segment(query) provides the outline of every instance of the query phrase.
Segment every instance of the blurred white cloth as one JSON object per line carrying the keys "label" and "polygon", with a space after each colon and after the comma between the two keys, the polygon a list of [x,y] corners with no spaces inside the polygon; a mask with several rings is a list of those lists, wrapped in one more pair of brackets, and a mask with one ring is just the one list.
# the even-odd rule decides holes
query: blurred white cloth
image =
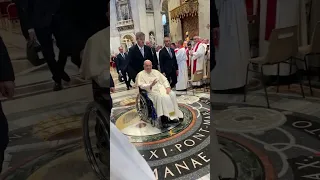
{"label": "blurred white cloth", "polygon": [[176,52],[176,56],[178,67],[179,74],[178,75],[177,79],[176,90],[183,90],[187,89],[188,81],[188,76],[187,57],[186,51],[184,47],[182,47]]}
{"label": "blurred white cloth", "polygon": [[109,85],[110,84],[109,79],[110,75],[110,59],[111,55],[110,50],[110,28],[108,27],[98,32],[89,38],[86,43],[85,47],[83,51],[82,61],[80,69],[80,73],[83,78],[87,80],[90,79],[94,79],[101,87],[105,87]]}
{"label": "blurred white cloth", "polygon": [[141,155],[135,147],[123,133],[112,123],[110,123],[110,179],[113,180],[156,180],[155,175],[146,161]]}
{"label": "blurred white cloth", "polygon": [[238,88],[243,87],[245,84],[246,69],[250,56],[249,38],[248,31],[248,26],[246,9],[245,0],[216,0],[216,7],[217,7],[220,25],[220,35],[219,46],[216,50],[216,66],[211,72],[210,79],[211,77],[211,90],[224,90]]}

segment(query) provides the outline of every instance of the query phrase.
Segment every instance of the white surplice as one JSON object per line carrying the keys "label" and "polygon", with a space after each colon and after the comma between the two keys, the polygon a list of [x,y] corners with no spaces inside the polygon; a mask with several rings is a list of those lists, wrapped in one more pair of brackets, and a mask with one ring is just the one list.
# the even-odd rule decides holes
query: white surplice
{"label": "white surplice", "polygon": [[176,56],[178,67],[179,74],[178,75],[177,79],[176,90],[183,90],[187,89],[188,79],[188,75],[187,58],[188,60],[185,48],[183,48],[185,47],[181,48],[176,52]]}
{"label": "white surplice", "polygon": [[250,57],[249,39],[248,32],[248,26],[246,9],[245,0],[216,0],[216,4],[218,12],[220,25],[220,35],[219,46],[216,50],[216,64],[215,68],[211,72],[211,86],[212,90],[224,90],[237,88],[242,87],[245,85],[246,68]]}
{"label": "white surplice", "polygon": [[[149,73],[143,70],[143,71],[139,72],[137,76],[137,85],[148,92],[148,96],[151,100],[152,101],[157,113],[158,118],[159,117],[164,116],[168,117],[172,120],[174,119],[183,118],[183,115],[178,106],[176,95],[172,90],[168,95],[166,92],[166,88],[170,88],[170,85],[166,77],[157,70],[153,70]],[[156,78],[157,82],[150,90],[150,86]]]}
{"label": "white surplice", "polygon": [[[204,47],[202,43],[196,43],[192,50],[193,54],[191,64],[191,79],[193,79],[194,75],[194,71],[203,70],[204,66],[205,52],[206,49]],[[201,82],[193,82],[192,84],[195,86],[200,86],[201,84]]]}
{"label": "white surplice", "polygon": [[109,79],[110,75],[109,76],[110,70],[110,57],[111,53],[110,52],[110,28],[108,27],[98,32],[89,38],[86,43],[85,47],[83,51],[82,61],[80,69],[80,73],[82,77],[88,80],[89,79],[93,79],[101,86],[105,87],[110,85]]}
{"label": "white surplice", "polygon": [[112,123],[110,123],[110,166],[111,164],[110,171],[110,179],[113,180],[156,180],[155,175],[146,161],[141,155],[135,147],[123,133]]}
{"label": "white surplice", "polygon": [[[204,69],[203,67],[204,71],[203,72],[204,76],[207,76],[207,66],[208,58],[208,54],[209,53],[205,54],[203,65]],[[207,52],[207,44],[203,43],[204,49],[205,47],[205,52]]]}

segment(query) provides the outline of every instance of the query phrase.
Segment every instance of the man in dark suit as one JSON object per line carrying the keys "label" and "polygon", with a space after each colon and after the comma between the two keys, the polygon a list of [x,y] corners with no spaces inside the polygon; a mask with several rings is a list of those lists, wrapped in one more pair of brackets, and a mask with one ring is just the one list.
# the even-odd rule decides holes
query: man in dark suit
{"label": "man in dark suit", "polygon": [[167,78],[170,83],[171,88],[175,87],[175,86],[177,82],[178,71],[178,67],[176,58],[174,50],[171,47],[170,49],[171,41],[169,37],[165,37],[164,40],[164,42],[165,46],[160,50],[159,54],[159,58],[161,73],[163,73]]}
{"label": "man in dark suit", "polygon": [[[0,38],[0,97],[2,96],[8,98],[12,98],[14,94],[14,82],[15,78],[13,69],[9,55],[6,47],[1,37]],[[0,173],[1,175],[2,168],[2,164],[4,160],[4,155],[5,149],[6,149],[9,142],[8,131],[8,123],[5,114],[4,114],[2,109],[1,102],[0,103]]]}
{"label": "man in dark suit", "polygon": [[[157,69],[158,70],[158,63],[159,65],[158,60],[155,47],[154,48],[150,41],[147,41],[146,44],[148,46],[151,48],[151,52],[152,52],[153,59],[151,59],[153,66],[153,69]],[[157,66],[153,65],[156,64]]]}
{"label": "man in dark suit", "polygon": [[215,53],[215,46],[218,46],[219,38],[219,19],[215,2],[213,0],[210,4],[210,30],[211,38],[212,38],[211,42],[214,42],[213,45],[210,46],[210,70],[211,72],[214,68],[216,64]]}
{"label": "man in dark suit", "polygon": [[127,71],[129,62],[128,61],[127,55],[124,51],[123,47],[119,47],[119,53],[116,58],[116,62],[118,73],[122,75],[122,77],[124,80],[126,84],[127,88],[128,91],[132,86],[130,84],[131,79],[129,75],[129,79],[127,79]]}
{"label": "man in dark suit", "polygon": [[60,4],[60,0],[49,0],[45,1],[41,0],[27,0],[26,16],[26,27],[28,30],[29,36],[29,40],[34,41],[39,41],[44,59],[45,59],[52,74],[52,78],[55,82],[53,90],[57,91],[62,89],[61,79],[66,81],[70,81],[70,77],[65,73],[63,73],[55,59],[55,55],[53,46],[52,35],[54,35],[58,47],[61,48],[63,47],[62,36],[63,32],[61,32],[61,23]]}
{"label": "man in dark suit", "polygon": [[[136,76],[138,73],[144,69],[143,66],[145,60],[152,60],[153,58],[152,51],[151,53],[151,48],[145,45],[145,35],[143,32],[140,32],[136,33],[136,39],[137,43],[129,49],[128,56],[129,63],[128,68],[128,73],[130,78],[135,82]],[[157,69],[158,64],[156,61],[156,65],[153,66],[154,69]]]}

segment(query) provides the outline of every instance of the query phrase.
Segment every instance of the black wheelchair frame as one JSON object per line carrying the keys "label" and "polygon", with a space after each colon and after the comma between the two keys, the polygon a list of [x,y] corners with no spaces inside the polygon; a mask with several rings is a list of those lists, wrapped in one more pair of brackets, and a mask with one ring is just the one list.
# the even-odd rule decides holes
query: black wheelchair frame
{"label": "black wheelchair frame", "polygon": [[[98,87],[94,81],[92,85],[93,87],[94,97],[95,101],[89,104],[86,109],[83,119],[82,128],[83,126],[83,139],[85,151],[89,162],[93,170],[97,177],[101,180],[110,180],[110,121],[111,107],[108,106],[112,104],[112,99],[104,99],[102,92],[110,92],[110,89],[106,88],[102,88]],[[94,133],[94,138],[96,138],[97,142],[96,146],[99,152],[95,152],[92,143],[93,140],[90,131],[91,128],[90,123],[91,121],[95,121]],[[94,115],[95,119],[91,119],[91,115]],[[101,167],[99,164],[100,161],[103,165]]]}
{"label": "black wheelchair frame", "polygon": [[148,96],[147,91],[140,88],[139,89],[139,93],[136,99],[136,109],[141,120],[151,124],[152,126],[156,126],[158,128],[162,128],[163,126],[163,125],[160,118],[158,117],[152,101],[151,100]]}

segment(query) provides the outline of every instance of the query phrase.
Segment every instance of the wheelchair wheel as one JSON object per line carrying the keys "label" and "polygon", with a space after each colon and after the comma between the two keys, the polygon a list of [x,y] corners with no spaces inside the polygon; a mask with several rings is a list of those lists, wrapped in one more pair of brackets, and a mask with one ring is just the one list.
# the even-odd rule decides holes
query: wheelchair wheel
{"label": "wheelchair wheel", "polygon": [[104,112],[101,108],[97,103],[92,103],[88,105],[83,121],[83,138],[85,149],[86,154],[89,162],[97,177],[101,180],[110,180],[110,168],[109,164],[110,156],[110,145],[109,147],[110,142],[109,129],[108,119],[106,118],[108,113]]}
{"label": "wheelchair wheel", "polygon": [[153,126],[155,126],[155,121],[150,118],[148,106],[148,104],[145,98],[143,97],[142,97],[139,93],[136,99],[136,109],[139,116],[141,120],[145,121],[145,122],[149,123]]}

